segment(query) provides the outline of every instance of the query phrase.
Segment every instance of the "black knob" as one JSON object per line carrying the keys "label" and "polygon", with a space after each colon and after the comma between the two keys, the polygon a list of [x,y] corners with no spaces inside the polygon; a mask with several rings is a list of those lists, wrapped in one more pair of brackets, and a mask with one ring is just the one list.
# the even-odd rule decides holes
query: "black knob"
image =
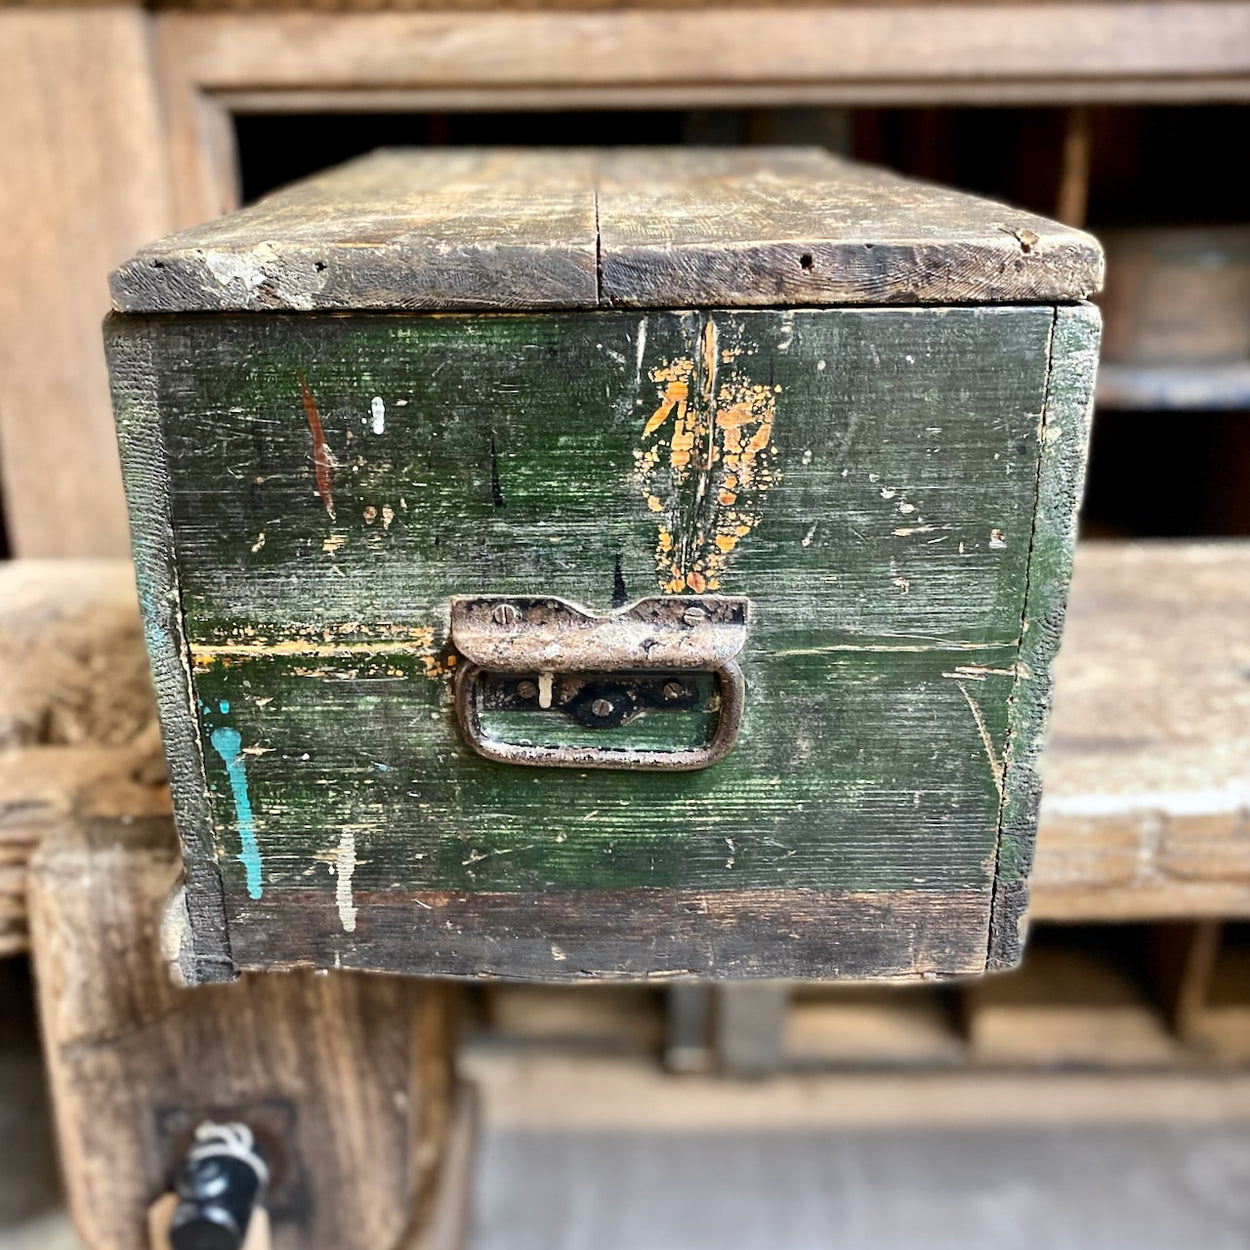
{"label": "black knob", "polygon": [[175,1178],[174,1188],[178,1199],[171,1221],[169,1239],[172,1250],[241,1250],[253,1213],[268,1181],[268,1168],[246,1126],[205,1124],[197,1130],[195,1142]]}

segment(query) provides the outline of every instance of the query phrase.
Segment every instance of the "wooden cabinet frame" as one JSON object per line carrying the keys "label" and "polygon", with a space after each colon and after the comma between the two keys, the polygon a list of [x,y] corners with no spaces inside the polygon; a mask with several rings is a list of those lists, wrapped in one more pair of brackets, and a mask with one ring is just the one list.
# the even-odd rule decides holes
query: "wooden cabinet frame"
{"label": "wooden cabinet frame", "polygon": [[126,555],[127,542],[98,327],[107,306],[104,275],[130,251],[156,234],[208,218],[238,205],[233,115],[248,112],[738,107],[845,105],[1238,101],[1250,99],[1250,3],[1245,0],[1098,0],[1026,5],[998,0],[817,6],[521,9],[501,0],[495,10],[346,11],[147,11],[134,6],[0,8],[0,113],[11,125],[0,148],[0,184],[10,193],[0,210],[0,256],[7,292],[0,296],[0,480],[12,552],[21,556]]}

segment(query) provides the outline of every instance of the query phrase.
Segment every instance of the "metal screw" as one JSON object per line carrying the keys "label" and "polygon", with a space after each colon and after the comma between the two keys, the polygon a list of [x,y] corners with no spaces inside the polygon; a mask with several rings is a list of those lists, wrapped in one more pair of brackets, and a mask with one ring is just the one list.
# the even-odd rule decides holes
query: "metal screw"
{"label": "metal screw", "polygon": [[691,626],[695,626],[704,622],[707,617],[706,611],[702,608],[692,606],[686,610],[682,618],[685,624]]}
{"label": "metal screw", "polygon": [[613,712],[613,706],[611,702],[604,698],[599,698],[592,703],[591,709],[595,716],[601,718],[606,718]]}
{"label": "metal screw", "polygon": [[497,624],[508,626],[515,624],[519,617],[519,611],[516,606],[510,603],[501,603],[494,608],[492,614],[493,619]]}
{"label": "metal screw", "polygon": [[669,681],[663,686],[662,691],[663,697],[668,700],[675,700],[683,696],[686,692],[684,685],[677,681]]}
{"label": "metal screw", "polygon": [[527,700],[535,698],[538,692],[537,687],[534,682],[527,680],[521,680],[516,687],[516,693],[518,697]]}

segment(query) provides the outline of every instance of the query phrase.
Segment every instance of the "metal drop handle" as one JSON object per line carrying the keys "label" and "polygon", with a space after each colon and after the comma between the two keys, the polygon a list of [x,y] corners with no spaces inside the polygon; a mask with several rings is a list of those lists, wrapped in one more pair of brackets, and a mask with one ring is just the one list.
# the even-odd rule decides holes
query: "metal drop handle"
{"label": "metal drop handle", "polygon": [[[455,679],[455,706],[463,737],[475,752],[498,762],[542,767],[693,772],[722,760],[735,745],[742,718],[745,695],[744,677],[734,658],[745,643],[750,604],[744,598],[717,596],[650,598],[613,613],[598,614],[555,597],[457,596],[451,600],[451,641],[465,660]],[[715,678],[718,700],[716,727],[711,739],[696,747],[671,750],[590,745],[551,746],[509,742],[487,735],[480,721],[478,691],[483,674],[535,674],[544,695],[538,706],[551,707],[550,688],[557,674],[638,675],[644,679],[671,674],[676,678],[697,672],[709,673]],[[581,719],[583,724],[612,726],[613,696],[609,691],[593,702]],[[676,683],[659,682],[663,690]]]}

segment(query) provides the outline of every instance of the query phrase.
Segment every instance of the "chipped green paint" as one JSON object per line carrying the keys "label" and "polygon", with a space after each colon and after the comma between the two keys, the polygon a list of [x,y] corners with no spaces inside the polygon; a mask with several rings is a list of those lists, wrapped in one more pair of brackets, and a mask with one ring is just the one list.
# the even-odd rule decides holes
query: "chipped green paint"
{"label": "chipped green paint", "polygon": [[[195,695],[209,707],[229,702],[232,728],[248,746],[245,780],[250,807],[265,813],[264,905],[325,906],[338,937],[370,942],[380,901],[569,891],[840,891],[857,900],[906,894],[960,900],[981,944],[961,935],[950,967],[980,967],[999,853],[1000,809],[1011,815],[1021,771],[1009,741],[1040,467],[1054,309],[1041,307],[330,317],[281,315],[126,320],[118,336],[147,336],[154,405],[162,415],[181,608]],[[548,593],[603,609],[653,593],[696,588],[749,595],[752,632],[741,659],[748,689],[739,743],[723,762],[698,774],[575,773],[501,766],[476,756],[459,738],[448,682],[447,600],[452,593]],[[223,880],[232,933],[256,947],[266,942],[254,900],[252,866],[222,852],[237,820],[241,744],[207,761],[215,864]],[[727,445],[715,431],[756,445],[757,495],[727,503]],[[620,746],[675,741],[701,730],[663,720],[663,712],[608,731]],[[325,503],[303,392],[315,396],[321,444],[332,454],[334,516]],[[508,723],[509,736],[591,733],[558,719]],[[325,848],[349,831],[351,873],[327,882]],[[1032,838],[1027,819],[1002,849],[1005,864]],[[657,566],[657,537],[692,557]],[[199,735],[212,742],[212,718],[199,712]]]}

